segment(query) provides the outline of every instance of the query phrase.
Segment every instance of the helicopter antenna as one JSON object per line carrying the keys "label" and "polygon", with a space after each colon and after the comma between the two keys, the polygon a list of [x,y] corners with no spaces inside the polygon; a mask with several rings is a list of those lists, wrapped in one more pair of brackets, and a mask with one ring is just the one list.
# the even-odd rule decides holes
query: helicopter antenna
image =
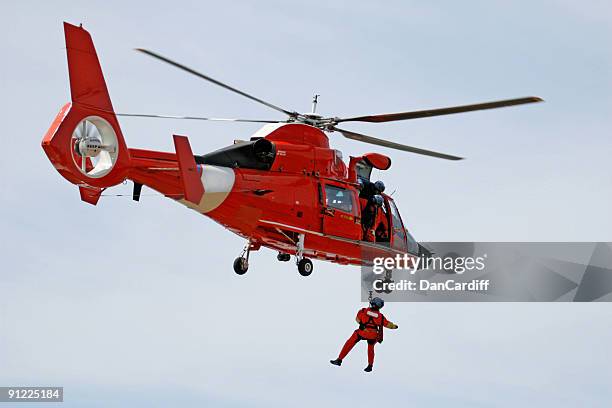
{"label": "helicopter antenna", "polygon": [[312,112],[310,113],[314,114],[316,113],[316,109],[318,101],[319,94],[315,94],[313,97],[312,104]]}

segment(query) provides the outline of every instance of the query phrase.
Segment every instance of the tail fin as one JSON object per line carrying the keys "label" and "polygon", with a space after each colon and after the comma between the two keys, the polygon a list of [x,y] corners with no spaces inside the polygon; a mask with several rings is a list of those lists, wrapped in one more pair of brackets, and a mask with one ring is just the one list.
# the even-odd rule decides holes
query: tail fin
{"label": "tail fin", "polygon": [[113,108],[93,42],[89,33],[82,28],[64,22],[64,27],[70,80],[71,102],[62,107],[42,141],[42,146],[53,165],[64,178],[80,187],[82,199],[84,187],[88,189],[87,197],[94,197],[83,200],[94,204],[104,188],[121,183],[128,175],[130,167],[130,156]]}
{"label": "tail fin", "polygon": [[70,82],[71,98],[73,103],[97,108],[103,110],[112,112],[113,108],[93,42],[89,33],[81,27],[74,26],[68,23],[64,23],[65,38]]}

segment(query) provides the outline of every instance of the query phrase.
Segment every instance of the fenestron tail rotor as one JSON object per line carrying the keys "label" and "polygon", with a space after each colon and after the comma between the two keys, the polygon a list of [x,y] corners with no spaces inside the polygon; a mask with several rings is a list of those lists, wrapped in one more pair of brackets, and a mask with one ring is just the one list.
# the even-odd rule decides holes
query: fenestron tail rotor
{"label": "fenestron tail rotor", "polygon": [[95,178],[102,177],[110,171],[114,165],[117,158],[118,142],[117,137],[111,125],[100,117],[92,116],[84,119],[79,122],[75,128],[72,135],[73,157],[75,164],[85,176]]}
{"label": "fenestron tail rotor", "polygon": [[215,118],[196,116],[183,116],[125,113],[116,116],[176,119],[237,122],[268,123],[301,123],[316,127],[324,131],[331,132],[337,131],[349,139],[412,153],[449,160],[461,160],[461,157],[414,147],[335,127],[337,124],[345,122],[359,122],[378,123],[407,120],[475,111],[492,109],[540,102],[544,100],[535,96],[501,100],[474,104],[423,110],[350,117],[345,118],[333,117],[324,117],[315,113],[318,94],[313,101],[313,111],[309,113],[300,113],[282,108],[210,77],[187,66],[147,49],[137,48],[136,50],[219,86],[280,112],[289,117],[285,120],[235,119]]}

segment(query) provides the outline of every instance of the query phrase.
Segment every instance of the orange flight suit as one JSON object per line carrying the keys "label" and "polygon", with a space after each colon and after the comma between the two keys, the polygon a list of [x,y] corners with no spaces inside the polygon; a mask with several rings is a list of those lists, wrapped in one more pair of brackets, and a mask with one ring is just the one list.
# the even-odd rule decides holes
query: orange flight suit
{"label": "orange flight suit", "polygon": [[359,329],[355,330],[351,336],[344,345],[338,357],[342,361],[358,341],[363,340],[367,340],[368,346],[368,365],[373,365],[374,359],[374,347],[377,342],[383,343],[383,326],[391,329],[398,328],[395,324],[387,320],[383,314],[378,310],[371,308],[361,308],[357,314],[356,320],[359,325]]}

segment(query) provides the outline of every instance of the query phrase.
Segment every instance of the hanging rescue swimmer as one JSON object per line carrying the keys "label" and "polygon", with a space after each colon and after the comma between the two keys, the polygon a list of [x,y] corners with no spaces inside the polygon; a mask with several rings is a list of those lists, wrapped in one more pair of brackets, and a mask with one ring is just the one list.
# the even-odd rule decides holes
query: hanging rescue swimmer
{"label": "hanging rescue swimmer", "polygon": [[363,308],[357,313],[356,320],[359,325],[358,329],[354,331],[350,338],[346,342],[340,352],[338,358],[334,360],[330,360],[330,364],[340,366],[343,360],[359,340],[366,340],[368,345],[368,364],[364,371],[371,372],[373,367],[374,359],[374,348],[376,343],[382,343],[383,339],[383,327],[396,330],[399,326],[387,320],[380,310],[384,305],[384,301],[380,298],[376,297],[371,299],[369,308]]}

